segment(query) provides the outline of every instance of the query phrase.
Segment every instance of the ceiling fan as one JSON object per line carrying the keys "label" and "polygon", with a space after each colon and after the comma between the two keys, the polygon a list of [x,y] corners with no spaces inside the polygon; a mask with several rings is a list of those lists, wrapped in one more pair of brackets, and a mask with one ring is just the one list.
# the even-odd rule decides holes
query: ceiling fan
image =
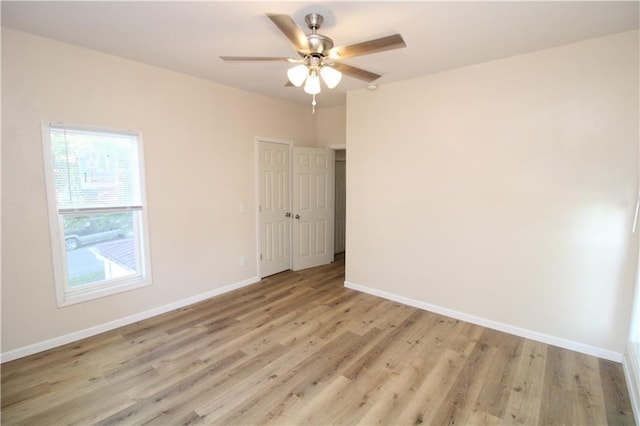
{"label": "ceiling fan", "polygon": [[343,74],[371,83],[382,76],[375,73],[339,62],[341,60],[357,56],[406,47],[404,40],[400,34],[396,34],[351,45],[335,47],[332,39],[317,32],[323,22],[323,16],[317,13],[310,13],[305,16],[305,21],[312,34],[305,35],[289,15],[266,13],[268,17],[292,43],[301,59],[282,57],[254,57],[220,56],[223,61],[283,61],[297,65],[288,70],[287,75],[289,80],[286,85],[300,87],[304,84],[304,91],[313,95],[313,106],[315,111],[315,95],[321,92],[320,77],[330,89],[337,86]]}

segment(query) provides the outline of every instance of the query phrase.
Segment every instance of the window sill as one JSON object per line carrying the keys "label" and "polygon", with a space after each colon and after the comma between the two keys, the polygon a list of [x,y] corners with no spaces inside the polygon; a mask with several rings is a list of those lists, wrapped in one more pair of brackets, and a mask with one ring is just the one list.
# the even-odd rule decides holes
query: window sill
{"label": "window sill", "polygon": [[62,297],[57,300],[57,304],[58,308],[64,307],[93,300],[100,298],[125,292],[149,286],[151,285],[151,281],[147,279],[143,279],[139,277],[134,277],[128,279],[110,283],[97,287],[88,288],[66,293]]}

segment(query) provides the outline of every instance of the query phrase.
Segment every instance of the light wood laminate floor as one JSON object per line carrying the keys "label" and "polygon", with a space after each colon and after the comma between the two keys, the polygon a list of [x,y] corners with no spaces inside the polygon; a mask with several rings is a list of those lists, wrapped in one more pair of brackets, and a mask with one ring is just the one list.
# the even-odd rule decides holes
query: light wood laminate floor
{"label": "light wood laminate floor", "polygon": [[634,425],[621,365],[437,315],[344,288],[344,261],[301,272],[286,272],[265,279],[258,284],[122,328],[2,365],[2,423],[33,425],[82,424],[368,424],[515,424]]}

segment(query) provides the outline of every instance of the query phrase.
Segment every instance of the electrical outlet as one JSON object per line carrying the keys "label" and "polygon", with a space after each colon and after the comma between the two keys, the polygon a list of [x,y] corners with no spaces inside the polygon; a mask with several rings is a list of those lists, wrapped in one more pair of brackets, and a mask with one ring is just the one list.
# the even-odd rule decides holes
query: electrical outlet
{"label": "electrical outlet", "polygon": [[240,259],[240,266],[245,266],[246,264],[246,258],[245,256],[241,256]]}

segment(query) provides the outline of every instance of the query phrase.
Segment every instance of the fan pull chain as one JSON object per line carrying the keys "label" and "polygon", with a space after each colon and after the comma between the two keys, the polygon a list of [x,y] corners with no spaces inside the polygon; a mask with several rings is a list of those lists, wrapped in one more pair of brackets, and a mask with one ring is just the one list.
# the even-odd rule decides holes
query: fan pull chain
{"label": "fan pull chain", "polygon": [[316,102],[315,95],[315,94],[311,96],[313,96],[312,105],[312,114],[315,114],[315,110]]}

